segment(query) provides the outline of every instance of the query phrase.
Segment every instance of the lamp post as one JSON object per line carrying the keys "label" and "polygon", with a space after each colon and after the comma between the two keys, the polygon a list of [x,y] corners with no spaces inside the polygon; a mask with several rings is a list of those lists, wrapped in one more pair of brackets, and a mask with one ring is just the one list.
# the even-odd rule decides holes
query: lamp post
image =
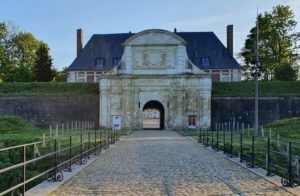
{"label": "lamp post", "polygon": [[254,137],[256,138],[258,134],[258,68],[259,64],[258,57],[259,56],[258,53],[258,16],[257,14],[256,27],[256,55],[255,72],[255,108],[254,125]]}

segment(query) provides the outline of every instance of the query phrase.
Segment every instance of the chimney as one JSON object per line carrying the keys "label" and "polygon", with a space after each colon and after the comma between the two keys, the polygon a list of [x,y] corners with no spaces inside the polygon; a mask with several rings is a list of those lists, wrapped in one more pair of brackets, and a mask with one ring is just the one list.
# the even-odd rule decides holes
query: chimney
{"label": "chimney", "polygon": [[77,29],[77,56],[80,56],[78,55],[82,52],[83,46],[83,30],[81,29]]}
{"label": "chimney", "polygon": [[227,28],[227,49],[232,56],[233,56],[233,25],[228,25]]}

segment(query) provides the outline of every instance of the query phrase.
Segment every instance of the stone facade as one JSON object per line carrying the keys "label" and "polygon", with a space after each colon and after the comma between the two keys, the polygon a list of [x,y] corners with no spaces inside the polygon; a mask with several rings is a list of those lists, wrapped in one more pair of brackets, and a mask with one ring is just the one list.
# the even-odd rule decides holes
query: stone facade
{"label": "stone facade", "polygon": [[186,50],[186,42],[180,37],[173,33],[162,30],[147,30],[130,37],[124,44],[124,52],[119,65],[105,75],[97,78],[99,82],[100,99],[100,109],[99,122],[101,127],[112,127],[120,129],[126,128],[133,129],[142,129],[143,115],[143,110],[147,108],[153,108],[160,111],[161,129],[165,129],[172,130],[186,128],[206,128],[210,127],[211,115],[211,75],[202,71],[189,60]]}

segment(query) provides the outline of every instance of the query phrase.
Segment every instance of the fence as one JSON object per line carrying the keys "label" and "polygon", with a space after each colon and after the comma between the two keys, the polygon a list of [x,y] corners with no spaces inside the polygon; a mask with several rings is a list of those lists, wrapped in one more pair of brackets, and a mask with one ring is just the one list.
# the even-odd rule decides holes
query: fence
{"label": "fence", "polygon": [[114,130],[91,130],[63,137],[58,136],[58,134],[52,139],[0,149],[0,196],[5,195],[24,195],[25,191],[46,179],[49,181],[59,181],[63,180],[63,171],[71,172],[73,164],[85,164],[92,156],[96,156],[100,154],[102,149],[108,149],[109,145],[115,143],[119,138],[119,134]]}
{"label": "fence", "polygon": [[252,168],[261,167],[267,170],[266,176],[271,176],[276,174],[282,177],[281,182],[283,186],[290,186],[292,187],[300,184],[299,168],[300,156],[300,143],[296,142],[279,139],[278,137],[274,138],[270,137],[256,137],[252,136],[248,133],[244,134],[240,131],[229,131],[217,129],[218,130],[205,130],[200,130],[198,141],[206,146],[210,146],[217,151],[221,151],[229,157],[231,158],[239,156],[240,162],[246,162],[246,166]]}

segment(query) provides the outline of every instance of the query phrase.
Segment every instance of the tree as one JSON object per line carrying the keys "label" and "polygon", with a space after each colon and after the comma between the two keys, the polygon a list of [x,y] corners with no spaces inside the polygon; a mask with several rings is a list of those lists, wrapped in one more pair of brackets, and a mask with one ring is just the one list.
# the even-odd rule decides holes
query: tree
{"label": "tree", "polygon": [[1,73],[0,76],[0,80],[7,82],[11,82],[13,81],[20,82],[24,82],[33,81],[33,67],[36,56],[35,52],[41,43],[30,33],[20,32],[13,24],[9,24],[2,22],[4,23],[0,23],[0,69]]}
{"label": "tree", "polygon": [[0,23],[0,80],[2,81],[5,76],[5,75],[9,61],[8,49],[10,44],[10,38],[11,36],[8,29],[6,24],[4,23]]}
{"label": "tree", "polygon": [[34,75],[35,81],[40,82],[48,82],[52,81],[55,75],[55,70],[52,66],[52,59],[49,53],[49,48],[46,43],[40,42],[40,45],[36,52],[36,57],[34,65]]}
{"label": "tree", "polygon": [[295,66],[298,59],[299,61],[299,47],[298,43],[300,39],[300,32],[294,32],[297,22],[293,19],[294,15],[289,6],[277,5],[270,13],[266,12],[258,16],[258,30],[259,42],[256,43],[257,31],[256,27],[253,27],[248,35],[243,48],[240,54],[243,58],[245,63],[244,68],[245,72],[244,73],[245,79],[252,79],[255,74],[256,54],[256,45],[258,43],[259,53],[259,60],[262,64],[259,68],[259,78],[266,80],[296,80],[296,71]]}
{"label": "tree", "polygon": [[66,82],[67,80],[67,68],[69,67],[65,67],[61,70],[63,71],[56,71],[56,73],[54,79],[55,82]]}

